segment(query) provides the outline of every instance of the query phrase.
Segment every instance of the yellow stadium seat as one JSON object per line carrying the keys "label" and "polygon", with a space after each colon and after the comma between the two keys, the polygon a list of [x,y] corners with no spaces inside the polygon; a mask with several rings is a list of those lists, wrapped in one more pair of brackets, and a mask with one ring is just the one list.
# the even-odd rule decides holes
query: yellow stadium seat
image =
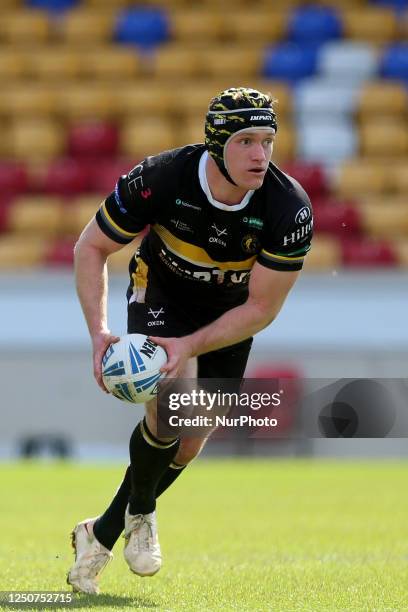
{"label": "yellow stadium seat", "polygon": [[408,240],[401,239],[393,241],[393,248],[397,255],[398,262],[401,267],[408,268]]}
{"label": "yellow stadium seat", "polygon": [[176,136],[181,140],[176,145],[181,146],[184,144],[204,143],[205,136],[204,131],[204,118],[197,115],[196,117],[191,117],[186,119],[186,121],[182,123],[183,127],[182,131]]}
{"label": "yellow stadium seat", "polygon": [[82,74],[83,58],[83,54],[74,49],[64,46],[55,46],[31,50],[29,50],[27,59],[30,69],[31,76],[36,79],[47,81],[55,80],[56,81],[64,81],[67,79],[78,79]]}
{"label": "yellow stadium seat", "polygon": [[129,48],[123,48],[116,46],[107,46],[93,47],[90,51],[85,53],[82,59],[84,72],[87,77],[94,79],[109,81],[122,79],[128,81],[136,78],[140,73],[140,61],[136,50]]}
{"label": "yellow stadium seat", "polygon": [[170,17],[171,33],[174,40],[186,42],[195,42],[199,40],[209,43],[222,37],[224,30],[224,25],[221,13],[217,11],[213,12],[207,9],[199,8],[185,9],[170,12]]}
{"label": "yellow stadium seat", "polygon": [[334,271],[341,266],[341,250],[339,242],[336,238],[329,236],[315,236],[313,240],[312,247],[305,257],[304,269],[307,271],[318,270],[332,270]]}
{"label": "yellow stadium seat", "polygon": [[114,116],[117,112],[118,94],[112,86],[88,82],[83,84],[77,83],[57,92],[57,103],[58,111],[64,119],[73,120],[82,120],[106,118]]}
{"label": "yellow stadium seat", "polygon": [[55,95],[53,90],[48,87],[30,83],[25,84],[11,85],[2,93],[0,104],[1,109],[10,116],[29,118],[29,117],[50,116],[55,112]]}
{"label": "yellow stadium seat", "polygon": [[391,9],[376,7],[366,7],[359,9],[345,9],[343,13],[344,33],[345,37],[360,41],[367,41],[379,44],[386,43],[394,40],[397,35],[397,21],[394,13]]}
{"label": "yellow stadium seat", "polygon": [[48,246],[46,240],[38,237],[28,236],[5,235],[0,237],[0,269],[4,270],[11,269],[28,269],[42,264]]}
{"label": "yellow stadium seat", "polygon": [[392,238],[400,236],[408,237],[408,203],[394,203],[385,201],[382,206],[374,204],[365,204],[359,206],[364,230],[367,235],[374,238]]}
{"label": "yellow stadium seat", "polygon": [[[133,83],[129,83],[120,93],[118,101],[120,116],[142,116],[146,114],[158,113],[165,116],[169,114],[172,109],[173,91],[174,87],[170,87],[164,83],[148,80],[140,80]],[[180,97],[176,95],[178,106],[180,106]]]}
{"label": "yellow stadium seat", "polygon": [[202,66],[201,73],[212,78],[225,78],[236,83],[244,78],[254,78],[259,74],[262,60],[262,51],[251,45],[246,46],[242,45],[237,46],[233,45],[220,45],[202,50],[199,60]]}
{"label": "yellow stadium seat", "polygon": [[87,7],[100,10],[112,9],[116,10],[121,9],[127,7],[131,4],[131,0],[82,0],[83,7]]}
{"label": "yellow stadium seat", "polygon": [[160,79],[167,79],[170,81],[176,78],[202,77],[200,58],[201,54],[201,50],[196,48],[190,48],[187,53],[184,44],[172,44],[158,48],[155,53],[152,62],[152,71],[155,76]]}
{"label": "yellow stadium seat", "polygon": [[145,118],[135,119],[131,119],[123,123],[121,135],[121,149],[123,154],[139,159],[149,155],[156,154],[164,150],[173,148],[175,140],[175,136],[171,122],[163,118],[150,116],[146,114]]}
{"label": "yellow stadium seat", "polygon": [[51,32],[51,25],[47,14],[36,10],[23,9],[3,13],[0,22],[0,37],[10,44],[27,46],[35,44],[44,44],[49,40]]}
{"label": "yellow stadium seat", "polygon": [[[203,124],[210,100],[222,91],[230,86],[228,79],[220,80],[206,80],[200,81],[188,81],[173,89],[174,98],[172,107],[174,111],[180,113],[184,116],[194,118],[198,118]],[[184,89],[187,93],[183,100],[181,108],[179,93],[180,89]]]}
{"label": "yellow stadium seat", "polygon": [[65,132],[58,123],[46,119],[32,118],[20,118],[10,125],[10,153],[12,157],[19,158],[26,160],[35,160],[48,159],[62,154],[65,148]]}
{"label": "yellow stadium seat", "polygon": [[337,180],[336,191],[340,196],[353,198],[373,194],[385,193],[390,187],[390,180],[387,166],[379,161],[373,161],[365,159],[355,159],[346,161],[342,164]]}
{"label": "yellow stadium seat", "polygon": [[9,80],[20,79],[26,76],[29,70],[28,67],[25,54],[17,50],[10,46],[11,47],[3,47],[0,54],[0,80],[3,82],[9,82]]}
{"label": "yellow stadium seat", "polygon": [[286,12],[281,10],[276,11],[266,10],[255,10],[250,5],[248,8],[230,12],[225,21],[225,26],[226,34],[238,43],[257,45],[262,45],[278,41],[284,37],[287,28],[288,16]]}
{"label": "yellow stadium seat", "polygon": [[[359,131],[360,139],[360,152],[362,156],[377,157],[400,157],[408,154],[408,134],[406,121],[402,120],[385,120],[382,118],[379,122],[378,117],[375,120],[367,121],[362,124]],[[407,162],[407,170],[408,168],[408,160]]]}
{"label": "yellow stadium seat", "polygon": [[86,8],[78,8],[66,13],[61,24],[61,36],[65,43],[71,45],[84,45],[88,47],[95,44],[108,43],[112,41],[115,17],[115,9],[103,11]]}
{"label": "yellow stadium seat", "polygon": [[94,216],[106,196],[96,194],[92,194],[75,198],[66,210],[66,215],[65,234],[73,236],[77,238],[88,223]]}
{"label": "yellow stadium seat", "polygon": [[395,161],[392,165],[390,170],[391,180],[393,185],[396,192],[401,194],[405,199],[408,203],[408,157],[406,157]]}
{"label": "yellow stadium seat", "polygon": [[23,234],[29,234],[46,237],[55,236],[61,233],[64,221],[62,205],[60,198],[41,196],[24,196],[16,199],[11,208],[9,214],[9,230],[14,233]]}
{"label": "yellow stadium seat", "polygon": [[374,115],[378,118],[380,116],[383,118],[388,115],[394,117],[397,115],[405,116],[407,111],[408,103],[408,96],[403,84],[385,80],[379,80],[377,81],[369,81],[363,85],[358,100],[358,111],[361,119],[364,120],[367,116]]}

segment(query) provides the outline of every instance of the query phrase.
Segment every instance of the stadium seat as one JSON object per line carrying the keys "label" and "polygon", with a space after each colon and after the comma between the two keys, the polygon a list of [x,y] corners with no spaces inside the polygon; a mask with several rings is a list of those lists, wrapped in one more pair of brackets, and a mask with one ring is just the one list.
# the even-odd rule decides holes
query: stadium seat
{"label": "stadium seat", "polygon": [[139,159],[149,155],[156,154],[163,150],[172,149],[174,142],[174,133],[171,124],[168,120],[157,117],[158,118],[146,115],[145,118],[137,119],[130,119],[123,123],[121,132],[120,147],[123,154],[129,156],[133,156]]}
{"label": "stadium seat", "polygon": [[156,7],[132,7],[134,8],[124,9],[118,17],[114,28],[115,38],[119,43],[135,45],[141,48],[147,49],[152,48],[165,42],[169,39],[169,23],[166,11]]}
{"label": "stadium seat", "polygon": [[390,173],[390,180],[392,184],[394,191],[403,195],[406,199],[408,192],[408,183],[407,158],[405,157],[401,159],[393,161],[389,171]]}
{"label": "stadium seat", "polygon": [[305,259],[304,268],[305,271],[321,270],[335,270],[341,266],[341,248],[339,242],[335,237],[329,236],[315,236],[313,239],[313,247],[308,253]]}
{"label": "stadium seat", "polygon": [[88,191],[90,187],[90,180],[88,175],[87,168],[81,161],[70,158],[60,158],[51,162],[46,169],[45,174],[41,177],[37,177],[37,187],[38,191],[47,194],[68,197]]}
{"label": "stadium seat", "polygon": [[82,5],[85,9],[94,10],[96,7],[98,10],[111,10],[115,11],[125,8],[129,6],[129,0],[82,0]]}
{"label": "stadium seat", "polygon": [[129,172],[143,157],[139,157],[130,159],[117,158],[115,157],[110,160],[100,161],[97,163],[93,163],[88,167],[88,171],[90,180],[90,190],[93,190],[97,194],[102,194],[103,198],[101,197],[97,200],[99,205],[100,201],[114,190],[117,181],[120,176]]}
{"label": "stadium seat", "polygon": [[186,55],[185,45],[175,44],[170,44],[156,49],[152,59],[151,68],[153,75],[160,80],[166,80],[170,82],[176,78],[182,78],[201,77],[201,72],[200,51],[196,48],[192,47]]}
{"label": "stadium seat", "polygon": [[17,85],[10,85],[2,94],[0,105],[3,111],[10,117],[15,116],[16,118],[23,117],[51,117],[55,111],[55,93],[53,89],[49,87],[37,84],[25,83],[20,83]]}
{"label": "stadium seat", "polygon": [[197,41],[202,41],[206,43],[216,41],[222,37],[225,27],[221,13],[218,11],[211,11],[207,9],[199,8],[194,7],[190,9],[183,8],[178,10],[172,10],[170,17],[170,34],[172,39],[178,41],[185,43],[193,43]]}
{"label": "stadium seat", "polygon": [[203,127],[203,119],[207,111],[210,100],[224,89],[229,86],[228,79],[218,79],[214,80],[208,79],[203,80],[193,80],[180,82],[180,88],[188,88],[188,95],[184,98],[182,107],[180,104],[179,88],[178,87],[170,92],[170,99],[168,103],[171,110],[174,115],[186,117],[186,119],[200,120]]}
{"label": "stadium seat", "polygon": [[391,244],[385,241],[375,241],[369,238],[363,239],[359,238],[347,240],[341,242],[342,260],[343,265],[346,266],[365,268],[392,267],[396,265],[397,261],[397,255]]}
{"label": "stadium seat", "polygon": [[114,10],[97,10],[78,7],[77,9],[70,11],[64,15],[61,25],[60,35],[65,44],[75,46],[83,46],[88,48],[92,45],[112,42],[113,37],[114,15]]}
{"label": "stadium seat", "polygon": [[8,223],[8,230],[13,233],[40,236],[44,237],[57,235],[63,230],[64,222],[64,218],[62,212],[61,200],[55,197],[37,196],[20,196],[14,202],[9,210]]}
{"label": "stadium seat", "polygon": [[[183,128],[180,134],[176,135],[176,146],[182,146],[183,144],[190,143],[192,144],[197,143],[203,143],[205,138],[204,129],[204,124],[200,117],[197,114],[196,116],[192,115],[191,117],[187,117],[183,124]],[[177,143],[177,138],[179,140]]]}
{"label": "stadium seat", "polygon": [[299,181],[302,186],[311,198],[320,197],[326,193],[328,189],[328,181],[323,167],[318,164],[309,164],[296,161],[290,164],[286,164],[283,168],[284,171],[294,178]]}
{"label": "stadium seat", "polygon": [[27,168],[25,164],[19,161],[15,162],[0,160],[0,193],[3,198],[6,195],[18,195],[26,192],[28,188],[28,177]]}
{"label": "stadium seat", "polygon": [[408,0],[371,0],[374,4],[382,6],[386,6],[392,8],[394,11],[403,13],[404,11],[408,10]]}
{"label": "stadium seat", "polygon": [[0,80],[7,83],[11,80],[16,80],[21,79],[26,76],[29,72],[26,55],[22,52],[17,50],[12,46],[2,45],[2,50],[0,54]]}
{"label": "stadium seat", "polygon": [[17,46],[24,46],[40,44],[44,44],[49,40],[51,32],[51,27],[49,18],[47,14],[42,12],[26,9],[21,9],[2,14],[0,22],[0,38],[10,45]]}
{"label": "stadium seat", "polygon": [[91,79],[110,81],[131,81],[139,76],[141,69],[141,65],[139,57],[133,48],[126,49],[111,45],[112,46],[95,47],[85,54],[82,61],[83,65],[83,70],[86,76]]}
{"label": "stadium seat", "polygon": [[[157,114],[165,117],[175,110],[179,114],[181,110],[179,91],[179,87],[170,87],[165,83],[154,80],[145,79],[133,83],[129,83],[121,92],[118,100],[119,114],[120,118],[144,116],[146,109],[152,114]],[[189,93],[183,101],[183,106],[194,92]],[[184,83],[180,86],[191,87]]]}
{"label": "stadium seat", "polygon": [[262,61],[262,54],[260,50],[251,46],[237,45],[219,45],[204,50],[200,56],[201,64],[201,74],[215,79],[223,77],[230,79],[230,75],[234,73],[234,79],[253,79],[259,74]]}
{"label": "stadium seat", "polygon": [[98,121],[75,124],[69,128],[67,136],[67,147],[69,155],[79,158],[86,158],[97,159],[116,155],[118,151],[119,137],[117,126],[106,122]]}
{"label": "stadium seat", "polygon": [[[364,121],[360,127],[359,133],[360,139],[360,152],[362,156],[388,158],[401,157],[408,154],[408,133],[406,120],[402,119],[394,119],[389,118],[384,120],[378,121],[378,116],[368,121]],[[407,172],[408,170],[408,157],[407,159]]]}
{"label": "stadium seat", "polygon": [[381,70],[381,74],[386,78],[400,80],[408,84],[408,43],[404,42],[389,46],[385,51],[382,59]]}
{"label": "stadium seat", "polygon": [[408,237],[408,208],[407,203],[398,203],[394,204],[385,199],[383,205],[373,204],[364,204],[359,206],[363,229],[366,235],[373,238],[382,238],[393,239],[397,237]]}
{"label": "stadium seat", "polygon": [[95,215],[101,203],[109,193],[104,194],[106,195],[92,194],[85,196],[76,197],[72,201],[66,208],[66,212],[65,216],[66,220],[65,227],[65,235],[77,238],[88,223]]}
{"label": "stadium seat", "polygon": [[298,154],[301,160],[315,162],[319,162],[326,165],[335,164],[355,155],[357,151],[357,139],[352,123],[344,119],[334,117],[331,121],[330,119],[312,124],[306,122],[299,127],[298,132]]}
{"label": "stadium seat", "polygon": [[266,50],[264,55],[262,71],[262,76],[267,79],[276,79],[291,82],[295,82],[300,79],[311,76],[316,73],[317,57],[317,51],[315,46],[300,45],[288,42],[279,44]]}
{"label": "stadium seat", "polygon": [[328,43],[321,48],[318,58],[318,67],[320,74],[324,77],[338,80],[341,82],[351,82],[364,80],[373,78],[377,72],[379,63],[379,54],[376,48],[368,43],[362,43],[350,41],[337,41]]}
{"label": "stadium seat", "polygon": [[83,59],[82,54],[75,49],[57,46],[53,48],[51,53],[49,47],[30,50],[27,54],[27,63],[29,67],[30,74],[34,79],[38,79],[46,82],[55,81],[62,82],[68,79],[77,79],[83,76]]}
{"label": "stadium seat", "polygon": [[315,211],[314,217],[315,225],[315,230],[317,234],[326,233],[332,234],[342,238],[361,234],[362,226],[361,216],[358,209],[347,205],[338,204],[336,205],[320,207]]}
{"label": "stadium seat", "polygon": [[356,96],[359,86],[352,82],[343,82],[336,79],[330,79],[319,77],[315,77],[306,79],[297,85],[294,94],[295,117],[299,123],[305,123],[315,122],[317,118],[324,120],[337,119],[344,120],[353,113],[356,105]]}
{"label": "stadium seat", "polygon": [[394,40],[397,34],[397,23],[395,15],[392,10],[385,8],[368,6],[360,9],[344,9],[342,15],[344,27],[344,33],[345,37],[361,42],[365,41],[377,44],[382,44]]}
{"label": "stadium seat", "polygon": [[65,119],[74,121],[81,120],[86,120],[107,119],[117,114],[117,100],[119,93],[111,85],[104,85],[97,83],[93,83],[75,83],[68,88],[58,92],[57,101],[57,105],[58,113]]}
{"label": "stadium seat", "polygon": [[11,124],[10,129],[10,153],[13,158],[25,160],[34,160],[49,159],[62,154],[65,147],[65,132],[57,123],[48,120],[36,118],[20,118]]}
{"label": "stadium seat", "polygon": [[408,268],[408,240],[406,239],[404,240],[394,240],[393,243],[394,250],[396,254],[397,263],[404,268]]}
{"label": "stadium seat", "polygon": [[79,0],[26,0],[27,5],[32,8],[37,9],[41,9],[54,12],[65,11],[74,8],[79,2]]}
{"label": "stadium seat", "polygon": [[108,271],[113,272],[123,273],[127,271],[131,259],[134,255],[136,250],[140,244],[142,239],[141,235],[135,238],[130,244],[125,246],[124,248],[108,257]]}
{"label": "stadium seat", "polygon": [[379,80],[375,81],[370,81],[364,84],[358,95],[357,109],[361,118],[374,117],[378,118],[380,115],[382,118],[389,116],[394,118],[400,116],[402,119],[405,115],[408,104],[408,94],[402,83],[393,82],[385,80]]}
{"label": "stadium seat", "polygon": [[339,196],[355,198],[356,197],[380,194],[386,192],[389,188],[391,179],[387,168],[383,163],[369,160],[359,159],[349,159],[340,166],[335,188]]}
{"label": "stadium seat", "polygon": [[249,6],[247,9],[239,9],[231,12],[225,20],[224,29],[225,36],[238,43],[262,44],[273,43],[283,39],[286,33],[288,17],[285,11],[266,9],[260,13]]}
{"label": "stadium seat", "polygon": [[48,267],[60,266],[72,267],[74,259],[74,247],[75,243],[74,239],[65,238],[56,240],[49,245],[44,254],[42,263]]}
{"label": "stadium seat", "polygon": [[290,123],[285,123],[281,122],[276,136],[274,146],[272,158],[275,163],[281,164],[291,162],[295,157],[298,144],[297,143],[297,132]]}
{"label": "stadium seat", "polygon": [[46,251],[47,245],[46,241],[42,237],[27,236],[5,235],[0,237],[0,269],[7,270],[18,269],[23,270],[32,268],[32,267],[41,265]]}
{"label": "stadium seat", "polygon": [[288,30],[288,39],[297,43],[311,43],[316,44],[339,38],[342,36],[342,22],[337,10],[332,7],[328,7],[312,5],[310,6],[301,6],[293,11],[292,15],[289,17]]}

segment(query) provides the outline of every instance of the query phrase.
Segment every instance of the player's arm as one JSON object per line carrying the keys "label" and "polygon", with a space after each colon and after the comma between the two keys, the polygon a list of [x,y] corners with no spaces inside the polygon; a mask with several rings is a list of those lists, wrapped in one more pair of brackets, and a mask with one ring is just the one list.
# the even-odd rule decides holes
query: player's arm
{"label": "player's arm", "polygon": [[196,356],[237,343],[255,334],[270,324],[278,315],[290,290],[299,276],[300,271],[278,271],[266,267],[256,262],[251,273],[249,288],[249,297],[245,303],[230,310],[210,324],[187,336],[177,339],[153,338],[165,348],[169,356],[169,360],[163,369],[170,376],[176,376],[185,358]]}
{"label": "player's arm", "polygon": [[125,245],[115,242],[102,232],[94,218],[88,224],[83,231],[75,247],[74,256],[76,287],[83,312],[87,323],[93,346],[93,353],[94,375],[100,387],[106,391],[102,381],[101,368],[102,357],[110,343],[118,341],[118,337],[111,334],[108,327],[107,318],[107,300],[108,288],[107,261],[108,256],[122,248]]}

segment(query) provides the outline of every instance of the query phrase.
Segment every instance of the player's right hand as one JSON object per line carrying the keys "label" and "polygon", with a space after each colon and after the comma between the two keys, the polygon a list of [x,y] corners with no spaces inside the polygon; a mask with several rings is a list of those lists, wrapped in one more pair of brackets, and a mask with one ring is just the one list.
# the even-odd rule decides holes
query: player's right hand
{"label": "player's right hand", "polygon": [[98,385],[105,393],[109,393],[103,382],[102,375],[102,359],[109,345],[113,344],[119,341],[120,337],[110,334],[112,333],[108,330],[92,335],[93,357],[93,362],[94,376]]}

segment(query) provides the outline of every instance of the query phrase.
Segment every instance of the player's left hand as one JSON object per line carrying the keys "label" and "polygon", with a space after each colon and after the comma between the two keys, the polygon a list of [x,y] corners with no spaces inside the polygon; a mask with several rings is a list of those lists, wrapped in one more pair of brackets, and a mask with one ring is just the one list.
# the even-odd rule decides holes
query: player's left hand
{"label": "player's left hand", "polygon": [[184,338],[167,338],[150,336],[148,337],[167,352],[168,359],[165,365],[160,368],[161,372],[165,373],[167,378],[175,378],[181,375],[185,369],[188,360],[192,355],[191,348],[188,341]]}

